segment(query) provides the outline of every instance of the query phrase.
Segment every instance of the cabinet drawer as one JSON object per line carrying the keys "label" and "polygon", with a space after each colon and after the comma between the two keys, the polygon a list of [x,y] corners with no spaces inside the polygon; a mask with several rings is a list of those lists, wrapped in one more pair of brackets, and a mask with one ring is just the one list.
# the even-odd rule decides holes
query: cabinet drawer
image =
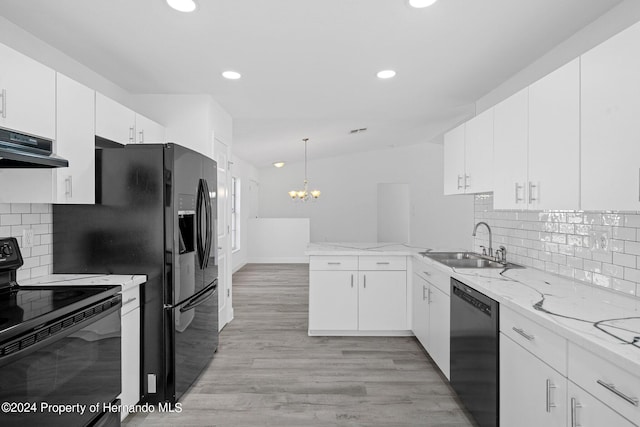
{"label": "cabinet drawer", "polygon": [[359,268],[361,271],[384,270],[406,270],[406,256],[359,256]]}
{"label": "cabinet drawer", "polygon": [[440,270],[435,267],[419,262],[414,262],[414,273],[426,280],[432,285],[436,287],[441,291],[447,295],[450,295],[450,275]]}
{"label": "cabinet drawer", "polygon": [[566,376],[567,358],[567,341],[558,335],[506,307],[500,306],[500,331],[520,345],[544,361],[553,368],[562,374]]}
{"label": "cabinet drawer", "polygon": [[640,424],[640,409],[638,401],[640,397],[640,377],[631,374],[608,361],[574,344],[569,343],[569,354],[568,363],[569,379],[616,411],[636,424]]}
{"label": "cabinet drawer", "polygon": [[131,286],[121,292],[122,296],[122,304],[121,315],[124,315],[135,309],[140,307],[140,286]]}
{"label": "cabinet drawer", "polygon": [[358,256],[310,256],[310,270],[358,270]]}

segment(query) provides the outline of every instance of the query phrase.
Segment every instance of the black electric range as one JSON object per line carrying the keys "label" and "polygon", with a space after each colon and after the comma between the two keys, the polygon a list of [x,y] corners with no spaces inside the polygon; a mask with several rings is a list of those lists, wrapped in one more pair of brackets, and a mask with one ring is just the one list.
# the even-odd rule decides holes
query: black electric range
{"label": "black electric range", "polygon": [[[17,270],[24,264],[16,238],[1,238],[0,243],[0,372],[0,402],[4,405],[0,414],[0,426],[44,425],[55,426],[120,425],[117,398],[121,390],[121,335],[120,310],[122,305],[119,285],[89,286],[21,286],[16,282]],[[59,413],[60,408],[72,408],[69,412]]]}

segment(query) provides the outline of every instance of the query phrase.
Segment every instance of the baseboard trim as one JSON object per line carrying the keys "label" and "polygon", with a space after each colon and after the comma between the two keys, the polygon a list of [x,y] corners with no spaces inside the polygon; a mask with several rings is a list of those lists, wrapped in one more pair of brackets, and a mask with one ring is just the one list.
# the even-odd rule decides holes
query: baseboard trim
{"label": "baseboard trim", "polygon": [[257,257],[249,258],[248,263],[265,264],[293,263],[308,264],[309,262],[309,257],[305,256],[306,257]]}
{"label": "baseboard trim", "polygon": [[387,337],[387,336],[391,337],[396,336],[400,337],[411,336],[415,336],[411,330],[378,331],[346,331],[324,330],[309,330],[308,333],[309,336],[354,336]]}

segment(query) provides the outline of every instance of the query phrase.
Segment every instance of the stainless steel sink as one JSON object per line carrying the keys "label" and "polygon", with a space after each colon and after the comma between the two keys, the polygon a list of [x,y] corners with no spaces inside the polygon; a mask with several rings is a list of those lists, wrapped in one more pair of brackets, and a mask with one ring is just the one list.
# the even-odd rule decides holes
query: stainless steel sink
{"label": "stainless steel sink", "polygon": [[420,254],[428,257],[438,261],[445,260],[466,260],[470,259],[473,260],[482,258],[482,256],[478,254],[471,252],[424,252]]}
{"label": "stainless steel sink", "polygon": [[522,266],[511,263],[502,263],[486,258],[479,254],[471,252],[422,252],[421,254],[434,260],[453,268],[523,268]]}

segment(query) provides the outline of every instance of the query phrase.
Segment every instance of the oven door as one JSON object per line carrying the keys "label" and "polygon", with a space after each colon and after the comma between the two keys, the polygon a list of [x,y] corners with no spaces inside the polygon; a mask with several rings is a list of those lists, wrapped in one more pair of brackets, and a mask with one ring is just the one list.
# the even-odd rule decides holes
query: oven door
{"label": "oven door", "polygon": [[107,403],[114,401],[121,391],[121,324],[120,319],[121,297],[119,295],[51,322],[28,333],[5,342],[0,347],[0,403],[2,407],[0,414],[0,425],[21,427],[35,425],[60,426],[85,426],[104,416],[109,411]]}

